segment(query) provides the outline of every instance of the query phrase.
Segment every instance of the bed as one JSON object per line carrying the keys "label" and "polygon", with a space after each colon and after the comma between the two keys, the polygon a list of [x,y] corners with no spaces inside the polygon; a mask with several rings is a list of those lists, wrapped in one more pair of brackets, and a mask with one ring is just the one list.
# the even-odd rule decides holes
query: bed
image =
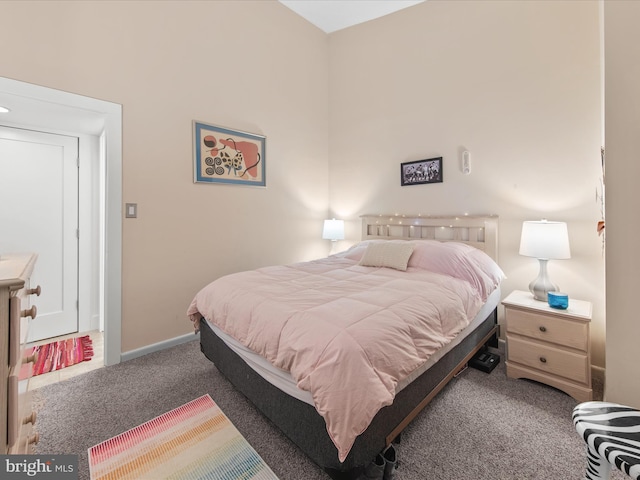
{"label": "bed", "polygon": [[404,428],[463,367],[474,354],[488,345],[497,346],[497,307],[500,301],[500,283],[505,275],[497,264],[497,216],[428,217],[395,215],[366,215],[362,217],[362,240],[347,250],[315,261],[226,275],[203,288],[194,298],[187,312],[200,335],[202,352],[263,414],[316,463],[333,476],[339,472],[356,473],[399,436]]}

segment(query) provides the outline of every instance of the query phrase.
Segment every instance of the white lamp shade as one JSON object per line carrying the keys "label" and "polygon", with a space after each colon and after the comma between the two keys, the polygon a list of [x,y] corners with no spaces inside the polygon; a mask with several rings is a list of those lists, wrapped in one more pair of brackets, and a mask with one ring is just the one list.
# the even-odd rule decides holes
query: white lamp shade
{"label": "white lamp shade", "polygon": [[520,255],[532,257],[539,259],[570,259],[570,250],[567,226],[565,222],[554,222],[542,220],[540,221],[527,221],[523,222],[521,237],[520,247],[519,251]]}
{"label": "white lamp shade", "polygon": [[344,239],[344,221],[342,220],[330,219],[332,220],[325,220],[324,223],[322,238],[327,239],[334,241]]}

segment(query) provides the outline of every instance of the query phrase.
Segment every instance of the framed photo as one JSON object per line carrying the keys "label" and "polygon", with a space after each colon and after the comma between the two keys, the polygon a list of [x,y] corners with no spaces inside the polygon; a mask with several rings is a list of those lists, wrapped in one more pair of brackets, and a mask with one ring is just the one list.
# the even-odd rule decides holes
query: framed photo
{"label": "framed photo", "polygon": [[260,135],[238,131],[194,121],[194,183],[215,183],[266,186],[265,151],[265,137]]}
{"label": "framed photo", "polygon": [[443,182],[443,170],[442,157],[441,157],[402,163],[401,164],[401,186],[422,184],[437,183]]}

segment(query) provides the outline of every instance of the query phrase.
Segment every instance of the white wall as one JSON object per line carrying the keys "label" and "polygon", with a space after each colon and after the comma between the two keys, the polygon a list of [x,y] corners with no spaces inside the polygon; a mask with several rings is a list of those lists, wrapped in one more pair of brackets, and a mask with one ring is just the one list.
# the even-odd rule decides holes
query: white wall
{"label": "white wall", "polygon": [[[332,213],[348,221],[348,243],[359,239],[359,215],[366,213],[495,214],[500,216],[499,260],[508,277],[504,285],[504,296],[514,289],[527,290],[529,282],[537,275],[538,261],[517,255],[522,221],[543,218],[568,221],[572,259],[549,263],[550,276],[569,296],[594,302],[592,330],[593,364],[604,367],[604,259],[601,238],[595,233],[601,210],[593,197],[600,178],[601,100],[598,2],[584,1],[524,2],[431,0],[380,19],[330,34],[330,206]],[[444,183],[400,187],[400,162],[444,156]],[[460,165],[463,150],[471,151],[471,175],[463,175]]]}
{"label": "white wall", "polygon": [[640,32],[637,27],[640,20],[640,2],[604,1],[605,42],[605,93],[606,185],[607,191],[606,220],[607,242],[606,267],[607,335],[605,400],[640,408],[640,372],[638,368],[638,340],[640,336],[640,321],[636,304],[639,287],[640,253],[638,246],[638,205],[640,198],[638,191],[638,180],[640,176],[640,153],[637,143],[640,133],[640,62]]}

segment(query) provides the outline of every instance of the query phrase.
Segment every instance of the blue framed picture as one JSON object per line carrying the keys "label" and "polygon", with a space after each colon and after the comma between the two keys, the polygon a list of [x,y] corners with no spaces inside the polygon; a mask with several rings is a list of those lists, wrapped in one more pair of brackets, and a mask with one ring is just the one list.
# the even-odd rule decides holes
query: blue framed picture
{"label": "blue framed picture", "polygon": [[234,184],[258,186],[266,186],[265,142],[266,138],[260,135],[248,133],[194,121],[194,183],[211,183]]}

